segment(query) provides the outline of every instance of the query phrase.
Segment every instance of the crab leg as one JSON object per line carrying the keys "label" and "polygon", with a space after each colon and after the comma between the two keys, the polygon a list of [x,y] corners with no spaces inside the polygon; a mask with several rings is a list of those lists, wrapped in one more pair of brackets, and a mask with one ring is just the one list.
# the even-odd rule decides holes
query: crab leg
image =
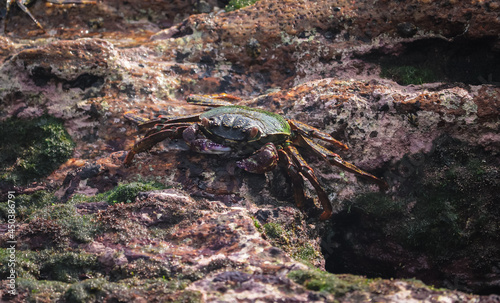
{"label": "crab leg", "polygon": [[284,167],[291,180],[293,185],[294,197],[295,202],[297,207],[303,208],[305,204],[304,183],[303,178],[299,172],[299,169],[288,154],[281,148],[278,152],[279,158],[279,162],[280,166]]}
{"label": "crab leg", "polygon": [[297,131],[303,136],[308,136],[320,139],[333,144],[340,148],[347,150],[349,148],[345,144],[337,140],[327,133],[321,131],[311,126],[296,120],[288,119],[287,121],[290,125],[292,129]]}
{"label": "crab leg", "polygon": [[124,118],[136,124],[141,125],[146,123],[152,121],[152,120],[136,115],[132,112],[127,112],[124,114]]}
{"label": "crab leg", "polygon": [[[44,31],[46,31],[45,30],[42,26],[37,20],[31,13],[25,5],[27,1],[25,0],[15,0],[17,4],[33,21],[38,27]],[[7,16],[9,12],[14,0],[7,0],[6,5],[6,12],[4,18],[4,31],[5,31],[7,24]]]}
{"label": "crab leg", "polygon": [[168,138],[181,138],[183,132],[188,126],[183,126],[181,127],[177,127],[173,129],[169,129],[169,128],[158,131],[146,137],[145,137],[135,144],[133,148],[128,153],[124,162],[126,166],[130,165],[133,159],[136,154],[150,149],[155,145],[160,142]]}
{"label": "crab leg", "polygon": [[47,2],[54,4],[58,4],[62,5],[67,4],[97,4],[97,0],[47,0]]}
{"label": "crab leg", "polygon": [[[41,24],[39,22],[32,14],[27,7],[26,4],[29,3],[29,0],[7,0],[6,3],[6,12],[4,18],[4,31],[5,31],[7,23],[7,16],[14,1],[17,3],[18,7],[22,9],[32,20],[39,28],[45,32],[45,30]],[[55,4],[95,4],[98,2],[95,0],[48,0],[47,2]]]}
{"label": "crab leg", "polygon": [[237,166],[249,172],[262,174],[269,171],[274,169],[278,162],[278,151],[272,142],[267,143],[249,157],[237,162]]}
{"label": "crab leg", "polygon": [[320,216],[320,220],[326,220],[330,218],[333,212],[332,206],[330,201],[326,193],[321,186],[314,173],[307,163],[301,156],[297,149],[294,146],[290,145],[284,148],[285,152],[289,154],[297,165],[300,175],[301,175],[308,179],[311,184],[314,188],[323,207],[323,212]]}
{"label": "crab leg", "polygon": [[165,124],[185,122],[199,122],[199,114],[192,115],[179,117],[171,117],[160,115],[158,119],[151,120],[146,118],[141,117],[136,115],[131,112],[128,112],[123,115],[126,119],[138,125],[139,131],[143,131],[151,128],[158,124],[165,125]]}
{"label": "crab leg", "polygon": [[175,123],[161,124],[157,124],[150,128],[148,130],[145,134],[144,137],[147,137],[154,134],[154,133],[159,132],[163,130],[170,129],[175,129],[180,127],[184,129],[185,129],[193,124],[194,123],[184,122],[182,123]]}
{"label": "crab leg", "polygon": [[304,147],[306,146],[313,150],[316,154],[326,159],[330,164],[338,167],[342,169],[353,173],[368,180],[377,184],[381,190],[388,190],[388,184],[384,181],[364,171],[352,164],[344,160],[338,155],[332,152],[326,148],[305,137],[300,136],[299,145]]}
{"label": "crab leg", "polygon": [[232,103],[225,101],[221,99],[241,100],[237,97],[225,94],[220,94],[222,95],[212,95],[214,96],[206,95],[189,95],[187,98],[187,102],[191,104],[202,106],[218,107],[222,106],[233,105]]}
{"label": "crab leg", "polygon": [[170,116],[160,115],[158,120],[162,121],[163,122],[173,123],[182,122],[198,122],[200,114],[193,114],[195,115],[179,116]]}

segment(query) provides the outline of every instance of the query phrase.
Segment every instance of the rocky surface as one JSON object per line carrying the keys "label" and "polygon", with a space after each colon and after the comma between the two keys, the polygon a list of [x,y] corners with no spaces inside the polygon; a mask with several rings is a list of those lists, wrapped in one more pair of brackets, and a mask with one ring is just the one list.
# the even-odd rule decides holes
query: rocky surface
{"label": "rocky surface", "polygon": [[[6,292],[8,281],[2,281],[3,299],[15,301],[180,301],[241,302],[388,301],[500,301],[500,249],[499,242],[500,142],[499,6],[496,1],[263,1],[235,11],[224,12],[225,1],[104,1],[93,4],[56,5],[40,0],[29,7],[45,29],[40,29],[15,5],[8,14],[0,44],[0,117],[3,132],[1,177],[2,201],[8,201],[8,191],[15,191],[17,229],[15,233],[18,296],[11,298]],[[202,108],[185,104],[185,97],[193,93],[212,94],[226,92],[242,98],[241,104],[266,109],[324,130],[348,145],[349,151],[337,151],[344,159],[388,181],[391,189],[381,193],[376,186],[325,164],[319,158],[303,153],[333,203],[335,215],[327,222],[317,220],[321,212],[312,186],[306,184],[309,206],[300,210],[293,204],[293,192],[286,175],[279,169],[261,176],[240,171],[232,159],[189,152],[183,142],[165,141],[148,153],[138,154],[129,168],[123,166],[123,159],[138,137],[135,127],[122,117],[128,110],[148,119],[160,114],[183,115],[199,112]],[[1,273],[8,276],[8,203],[1,203]],[[50,163],[48,171],[36,163]]]}

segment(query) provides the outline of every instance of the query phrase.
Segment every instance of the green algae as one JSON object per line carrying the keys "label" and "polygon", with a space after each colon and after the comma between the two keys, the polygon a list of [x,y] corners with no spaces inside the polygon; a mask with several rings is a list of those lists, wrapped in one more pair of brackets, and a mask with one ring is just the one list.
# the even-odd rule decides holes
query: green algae
{"label": "green algae", "polygon": [[[56,242],[61,242],[63,238],[67,237],[79,243],[87,243],[93,240],[95,236],[102,231],[101,223],[96,220],[96,216],[92,214],[79,214],[75,206],[76,203],[81,202],[79,199],[71,200],[66,204],[60,204],[60,200],[52,193],[47,191],[39,191],[29,195],[19,195],[14,198],[16,205],[16,216],[17,220],[32,224],[31,232],[46,233],[57,229],[57,239],[48,237],[44,243],[47,247],[58,246]],[[6,202],[0,204],[0,222],[6,222],[8,207]]]}
{"label": "green algae", "polygon": [[65,233],[75,241],[82,243],[87,243],[92,241],[96,235],[102,230],[101,225],[96,219],[94,215],[79,214],[73,204],[55,204],[54,205],[50,205],[35,211],[30,217],[28,221],[29,222],[39,219],[51,221],[60,226]]}
{"label": "green algae", "polygon": [[119,283],[126,285],[137,293],[138,292],[146,293],[154,297],[159,298],[163,301],[189,303],[202,302],[201,297],[201,293],[197,291],[185,290],[191,284],[191,280],[179,279],[175,278],[169,279],[162,278],[146,279],[129,278],[129,279],[120,280]]}
{"label": "green algae", "polygon": [[64,128],[63,121],[47,115],[31,120],[25,120],[13,118],[8,119],[0,123],[0,136],[2,139],[0,143],[0,181],[16,184],[25,184],[45,177],[55,170],[71,156],[75,145],[71,138]]}
{"label": "green algae", "polygon": [[228,12],[240,9],[244,7],[249,6],[257,2],[259,0],[230,0],[228,4],[226,5],[225,10],[227,12]]}
{"label": "green algae", "polygon": [[395,201],[389,196],[384,193],[371,192],[369,193],[364,193],[357,196],[355,202],[349,205],[352,207],[356,207],[362,209],[363,212],[370,216],[375,217],[382,220],[388,220],[395,217],[393,216],[401,215],[404,210],[404,205]]}
{"label": "green algae", "polygon": [[298,247],[296,251],[292,252],[291,256],[295,259],[299,260],[304,263],[308,265],[311,260],[318,258],[320,258],[320,253],[316,250],[314,248],[311,244],[307,243],[305,245]]}
{"label": "green algae", "polygon": [[267,223],[263,225],[263,229],[264,229],[266,235],[274,241],[281,244],[289,244],[290,241],[286,231],[285,230],[280,224],[271,222],[272,223]]}
{"label": "green algae", "polygon": [[103,193],[99,193],[95,195],[89,196],[82,194],[75,194],[69,199],[68,203],[74,205],[83,203],[87,203],[100,202],[107,201],[107,198],[111,192],[111,190]]}
{"label": "green algae", "polygon": [[177,303],[193,303],[204,302],[203,298],[201,293],[197,291],[191,291],[187,290],[181,292],[174,298],[173,298],[172,302]]}
{"label": "green algae", "polygon": [[125,203],[129,203],[134,202],[139,192],[143,192],[155,190],[165,189],[165,186],[163,184],[155,182],[146,183],[136,182],[131,182],[131,183],[119,185],[110,191],[107,197],[108,204]]}
{"label": "green algae", "polygon": [[[17,250],[15,254],[16,258],[16,265],[17,277],[29,280],[47,280],[58,281],[66,283],[74,283],[78,281],[80,276],[85,275],[93,276],[97,274],[102,275],[100,272],[101,268],[100,264],[97,260],[97,256],[79,251],[61,251],[53,249],[45,249],[39,251]],[[0,257],[2,257],[2,261],[0,261],[0,272],[3,276],[7,276],[8,267],[6,263],[8,251],[0,247]]]}
{"label": "green algae", "polygon": [[88,196],[80,194],[75,194],[70,200],[72,204],[95,202],[100,202],[105,201],[111,205],[118,203],[133,203],[140,192],[144,192],[156,190],[166,189],[167,187],[161,183],[157,182],[133,182],[129,183],[120,184],[114,188],[106,192],[97,194],[93,196]]}
{"label": "green algae", "polygon": [[[200,292],[184,290],[192,281],[173,277],[161,276],[162,271],[155,270],[155,261],[139,259],[131,263],[129,268],[137,270],[130,275],[121,275],[125,267],[117,266],[105,270],[96,255],[77,250],[73,251],[64,251],[52,249],[45,249],[40,251],[16,251],[17,290],[25,295],[27,302],[52,301],[64,300],[68,302],[99,302],[112,299],[118,302],[125,302],[137,295],[143,295],[149,297],[168,298],[168,302],[200,302]],[[8,255],[8,250],[0,247],[0,276],[7,276],[10,269],[7,265]],[[83,277],[86,280],[80,281]]]}
{"label": "green algae", "polygon": [[372,280],[360,276],[344,275],[339,276],[317,269],[311,269],[309,270],[299,270],[291,271],[287,276],[288,278],[310,290],[330,293],[337,297],[341,297],[347,293],[360,290],[369,291],[369,284]]}
{"label": "green algae", "polygon": [[130,262],[126,268],[118,269],[113,272],[113,276],[118,280],[135,277],[142,279],[148,279],[164,277],[164,278],[171,279],[173,274],[172,275],[171,265],[168,261],[164,261],[152,259],[143,259],[141,258]]}
{"label": "green algae", "polygon": [[259,232],[263,232],[263,228],[259,221],[254,217],[252,217],[253,223],[254,221],[254,226]]}
{"label": "green algae", "polygon": [[283,237],[285,235],[285,231],[280,224],[276,223],[267,223],[263,225],[266,235],[268,236],[275,239]]}
{"label": "green algae", "polygon": [[71,197],[70,202],[72,204],[86,203],[95,202],[100,202],[105,201],[109,204],[124,203],[130,203],[134,202],[139,192],[143,192],[155,190],[159,190],[167,188],[166,186],[161,183],[157,182],[143,182],[139,182],[123,183],[108,191],[91,196],[80,194],[76,194]]}
{"label": "green algae", "polygon": [[114,298],[117,302],[122,301],[119,299],[125,299],[131,295],[129,289],[124,285],[116,283],[109,283],[106,279],[102,278],[98,278],[96,279],[88,279],[71,285],[64,295],[64,298],[69,302],[73,302],[77,303],[80,302],[101,302],[111,294],[115,294],[118,298]]}
{"label": "green algae", "polygon": [[39,281],[27,279],[19,278],[16,281],[17,292],[22,292],[27,294],[26,302],[56,302],[66,291],[69,288],[70,284],[58,281],[51,281],[43,280]]}
{"label": "green algae", "polygon": [[154,298],[153,301],[178,302],[201,302],[201,294],[196,291],[190,291],[184,290],[187,284],[158,279],[144,280],[140,281],[135,279],[129,279],[118,282],[110,282],[102,278],[88,279],[74,284],[70,286],[64,295],[64,299],[68,302],[128,302],[132,298],[143,297]]}
{"label": "green algae", "polygon": [[[16,196],[14,200],[16,207],[16,218],[19,220],[23,220],[29,217],[35,211],[42,208],[53,204],[58,203],[59,200],[51,193],[47,191],[38,191],[34,193],[29,195],[24,194]],[[8,213],[8,203],[3,201],[0,205],[0,222],[6,222]]]}
{"label": "green algae", "polygon": [[129,302],[132,298],[143,297],[155,301],[182,302],[186,303],[191,302],[201,302],[201,294],[196,291],[184,290],[191,282],[183,280],[149,279],[144,279],[140,280],[135,278],[127,279],[115,282],[108,281],[107,279],[101,277],[99,278],[91,278],[71,283],[49,280],[39,280],[19,278],[16,281],[16,286],[18,291],[23,294],[25,302]]}
{"label": "green algae", "polygon": [[267,237],[267,239],[272,245],[280,248],[286,252],[293,258],[303,263],[312,268],[313,268],[322,262],[323,258],[321,252],[308,242],[309,239],[300,234],[300,225],[296,225],[298,222],[290,224],[282,224],[275,222],[266,223],[261,226],[257,220],[254,220],[254,224],[259,224],[260,228],[257,229]]}
{"label": "green algae", "polygon": [[[27,279],[34,279],[38,276],[39,272],[39,266],[35,260],[35,256],[36,252],[15,250],[16,275],[19,280],[20,278]],[[9,259],[11,253],[5,248],[0,248],[0,277],[8,277],[10,274],[10,267],[8,267]]]}
{"label": "green algae", "polygon": [[429,67],[422,66],[402,65],[382,65],[381,70],[380,76],[384,78],[388,78],[393,80],[402,85],[408,85],[413,84],[420,85],[425,83],[429,83],[436,82],[439,80],[434,70]]}
{"label": "green algae", "polygon": [[65,251],[61,252],[49,249],[39,252],[39,256],[36,256],[36,263],[40,264],[40,276],[47,280],[52,280],[70,283],[78,282],[81,276],[91,276],[102,275],[101,271],[102,267],[98,261],[96,255],[91,254],[80,251]]}
{"label": "green algae", "polygon": [[428,161],[421,169],[421,177],[416,179],[413,185],[414,190],[410,191],[407,199],[417,201],[412,206],[410,213],[411,217],[406,219],[403,225],[404,237],[409,245],[435,254],[446,255],[454,254],[456,250],[465,247],[470,247],[471,243],[489,242],[498,239],[498,219],[500,215],[497,205],[497,194],[500,190],[500,181],[497,170],[498,161],[496,157],[478,149],[470,147],[460,141],[444,137],[438,140],[439,146],[435,149],[434,154],[428,157]]}

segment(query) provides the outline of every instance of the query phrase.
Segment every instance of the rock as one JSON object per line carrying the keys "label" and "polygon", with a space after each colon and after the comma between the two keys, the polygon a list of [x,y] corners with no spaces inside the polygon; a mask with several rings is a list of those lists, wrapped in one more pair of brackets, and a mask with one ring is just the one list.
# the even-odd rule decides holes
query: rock
{"label": "rock", "polygon": [[[218,202],[196,201],[182,192],[170,190],[146,194],[132,204],[118,204],[99,212],[97,217],[103,231],[100,236],[88,244],[73,244],[70,252],[53,250],[43,254],[27,251],[22,259],[25,264],[38,267],[40,271],[32,271],[24,266],[19,268],[18,292],[31,298],[42,298],[52,291],[52,296],[67,302],[78,300],[109,300],[119,297],[125,300],[133,294],[125,290],[132,286],[135,294],[149,301],[181,296],[190,296],[208,301],[224,299],[232,301],[245,298],[270,301],[286,299],[302,302],[329,301],[335,297],[350,300],[353,296],[379,300],[403,296],[408,298],[419,294],[419,298],[430,300],[439,296],[472,300],[473,296],[449,291],[428,291],[422,283],[381,280],[368,281],[364,278],[346,275],[335,276],[306,266],[293,260],[279,248],[274,247],[261,236],[248,212],[242,208],[234,207],[228,208]],[[27,277],[31,274],[38,280],[44,275],[53,281],[61,281],[61,288],[55,290]],[[21,238],[24,244],[36,238],[36,234],[27,234]],[[53,238],[46,238],[48,245],[60,240]],[[33,222],[23,228],[33,228]],[[111,277],[109,281],[101,277]]]}

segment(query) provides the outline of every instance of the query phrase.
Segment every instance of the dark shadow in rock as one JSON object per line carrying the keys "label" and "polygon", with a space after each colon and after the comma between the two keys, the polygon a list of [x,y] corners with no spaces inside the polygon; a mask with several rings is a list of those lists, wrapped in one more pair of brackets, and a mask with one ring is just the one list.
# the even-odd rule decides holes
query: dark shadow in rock
{"label": "dark shadow in rock", "polygon": [[381,77],[392,79],[402,85],[417,84],[436,82],[460,82],[473,85],[489,84],[500,85],[500,51],[495,46],[498,40],[494,37],[486,37],[478,40],[457,39],[453,42],[437,38],[425,39],[402,43],[396,46],[386,47],[375,49],[367,54],[357,57],[381,66]]}
{"label": "dark shadow in rock", "polygon": [[388,278],[417,278],[428,284],[480,294],[499,293],[498,282],[500,275],[496,267],[500,259],[500,235],[499,231],[500,211],[498,194],[500,190],[500,156],[478,147],[474,147],[445,135],[435,140],[433,149],[430,153],[406,156],[396,165],[391,177],[398,190],[391,196],[380,193],[371,193],[358,196],[345,207],[343,211],[332,217],[332,232],[325,235],[323,248],[327,270],[336,273],[349,273]]}

